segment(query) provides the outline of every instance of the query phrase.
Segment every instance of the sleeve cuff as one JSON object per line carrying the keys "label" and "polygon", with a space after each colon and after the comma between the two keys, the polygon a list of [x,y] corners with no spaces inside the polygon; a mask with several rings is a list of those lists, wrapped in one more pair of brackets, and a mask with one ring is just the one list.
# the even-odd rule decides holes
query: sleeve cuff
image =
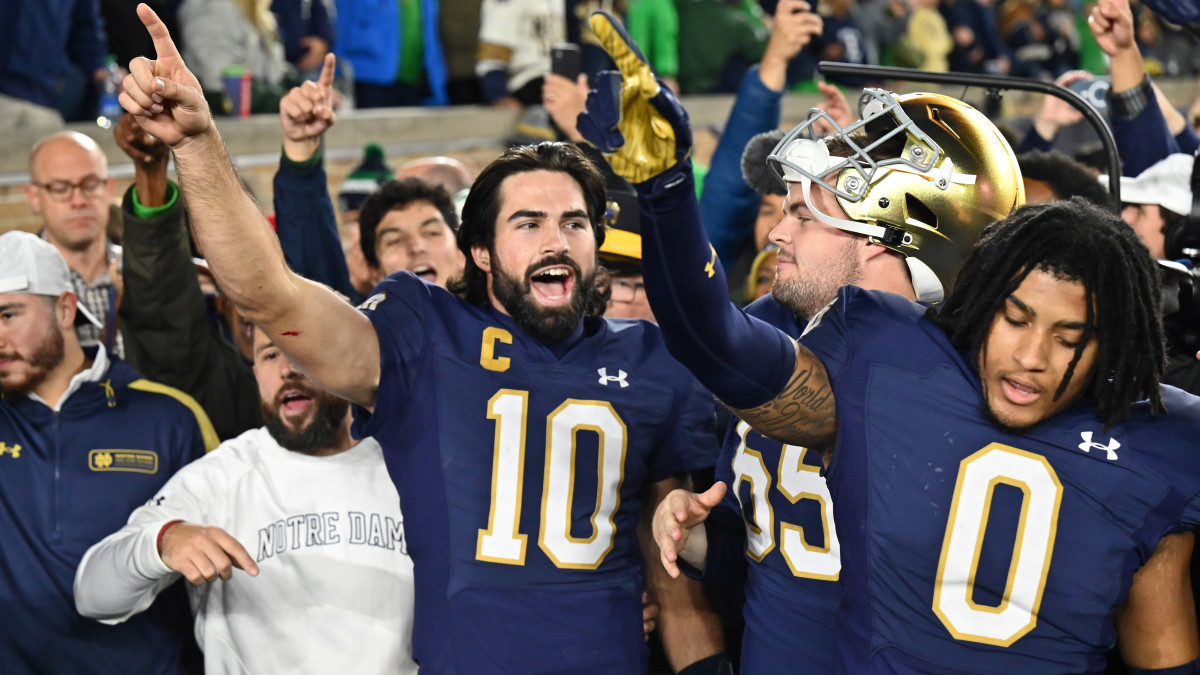
{"label": "sleeve cuff", "polygon": [[161,215],[174,207],[178,198],[179,190],[175,183],[168,181],[167,188],[167,198],[164,205],[155,207],[149,207],[142,205],[138,198],[136,184],[132,188],[132,209],[135,216],[142,219],[149,219]]}
{"label": "sleeve cuff", "polygon": [[320,145],[312,156],[307,160],[299,162],[292,160],[281,149],[281,165],[295,170],[306,171],[314,168],[322,161],[323,149]]}
{"label": "sleeve cuff", "polygon": [[136,554],[136,566],[139,573],[148,579],[160,579],[175,572],[165,564],[158,552],[158,534],[166,523],[177,519],[171,519],[166,521],[158,522],[144,527],[138,535]]}
{"label": "sleeve cuff", "polygon": [[1152,86],[1150,77],[1147,73],[1138,87],[1122,92],[1114,92],[1110,89],[1107,96],[1111,116],[1126,119],[1132,119],[1148,106],[1150,100],[1155,96]]}

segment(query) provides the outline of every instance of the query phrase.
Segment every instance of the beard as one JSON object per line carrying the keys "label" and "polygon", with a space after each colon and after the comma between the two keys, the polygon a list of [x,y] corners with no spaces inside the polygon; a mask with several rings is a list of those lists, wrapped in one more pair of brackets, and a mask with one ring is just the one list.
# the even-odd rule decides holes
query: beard
{"label": "beard", "polygon": [[28,365],[28,372],[14,381],[11,373],[7,378],[0,375],[0,390],[6,395],[21,396],[31,392],[44,382],[49,373],[62,362],[64,355],[64,339],[60,327],[51,321],[46,335],[34,348],[32,353],[26,356],[15,351],[7,352],[0,352],[0,360],[23,361]]}
{"label": "beard", "polygon": [[[273,401],[260,403],[266,429],[279,445],[290,451],[309,453],[328,447],[334,444],[349,411],[349,402],[326,392],[297,382],[285,387],[279,391]],[[300,416],[300,426],[293,428],[284,421],[282,413],[282,400],[284,393],[299,392],[312,400],[312,404],[306,416]]]}
{"label": "beard", "polygon": [[797,269],[798,274],[792,279],[782,279],[777,271],[772,287],[772,294],[775,300],[797,316],[810,319],[836,297],[840,287],[859,283],[862,277],[862,269],[857,257],[857,250],[862,243],[856,238],[847,241],[834,255],[828,258],[818,267],[803,270]]}
{"label": "beard", "polygon": [[[519,279],[502,268],[496,255],[492,252],[493,265],[492,288],[494,295],[518,326],[543,342],[554,343],[567,338],[578,328],[595,288],[595,272],[584,278],[575,260],[565,253],[546,257],[530,265]],[[553,265],[564,265],[572,270],[574,281],[569,302],[561,307],[548,308],[538,306],[533,299],[531,276],[536,270]]]}

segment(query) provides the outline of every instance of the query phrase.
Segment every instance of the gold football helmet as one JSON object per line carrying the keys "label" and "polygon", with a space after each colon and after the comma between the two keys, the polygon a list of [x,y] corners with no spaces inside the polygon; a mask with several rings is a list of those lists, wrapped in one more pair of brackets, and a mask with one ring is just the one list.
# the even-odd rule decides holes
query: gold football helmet
{"label": "gold football helmet", "polygon": [[[804,198],[814,216],[826,224],[863,235],[905,256],[919,302],[937,303],[951,287],[970,246],[985,225],[1005,217],[1024,202],[1023,182],[1013,151],[994,125],[981,113],[960,100],[934,93],[915,93],[896,96],[881,89],[865,89],[859,101],[860,121],[842,129],[822,110],[813,109],[808,119],[783,137],[767,160],[785,183],[802,183]],[[817,212],[809,196],[812,184],[833,192],[850,220]],[[825,119],[836,131],[831,137],[817,141],[811,129],[817,119]]]}

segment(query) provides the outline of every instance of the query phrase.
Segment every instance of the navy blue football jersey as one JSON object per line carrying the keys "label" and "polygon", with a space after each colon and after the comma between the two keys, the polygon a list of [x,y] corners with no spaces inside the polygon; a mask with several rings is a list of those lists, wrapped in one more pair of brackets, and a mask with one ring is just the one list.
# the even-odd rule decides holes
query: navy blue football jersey
{"label": "navy blue football jersey", "polygon": [[[736,517],[710,516],[705,576],[729,576],[721,564],[733,555],[745,556],[745,618],[740,671],[746,675],[761,673],[829,673],[834,663],[833,637],[836,613],[841,600],[839,547],[833,522],[832,503],[822,472],[822,462],[818,453],[764,437],[739,418],[732,417],[717,465],[716,478],[730,487],[716,511],[730,512]],[[747,306],[746,312],[798,339],[806,324],[768,295]]]}
{"label": "navy blue football jersey", "polygon": [[837,509],[837,529],[842,549],[844,597],[835,640],[842,673],[1102,673],[1105,651],[1115,642],[1114,608],[1125,600],[1134,572],[1150,557],[1162,535],[1200,523],[1200,465],[1196,440],[1200,432],[1200,398],[1163,386],[1168,415],[1150,416],[1148,404],[1135,405],[1131,419],[1107,429],[1087,398],[1023,433],[1008,433],[985,421],[978,367],[958,352],[920,306],[894,295],[847,287],[802,342],[823,356],[837,401],[838,438],[827,480]]}
{"label": "navy blue football jersey", "polygon": [[381,374],[374,414],[358,411],[356,433],[375,436],[400,495],[415,576],[414,658],[429,672],[610,673],[646,672],[646,651],[641,622],[641,559],[635,535],[643,487],[689,469],[697,448],[714,447],[711,398],[667,352],[657,326],[646,322],[586,319],[577,335],[552,349],[517,327],[510,317],[490,307],[474,307],[406,272],[385,280],[361,307],[375,326],[381,350]]}

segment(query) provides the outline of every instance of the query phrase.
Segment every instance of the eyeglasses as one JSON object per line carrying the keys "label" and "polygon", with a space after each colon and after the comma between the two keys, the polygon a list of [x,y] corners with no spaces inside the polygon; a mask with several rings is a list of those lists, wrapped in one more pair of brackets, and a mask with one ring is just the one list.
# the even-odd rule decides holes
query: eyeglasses
{"label": "eyeglasses", "polygon": [[70,200],[77,187],[85,197],[97,197],[101,196],[108,183],[108,177],[98,177],[91,174],[76,184],[65,180],[57,180],[46,183],[33,182],[32,184],[46,191],[55,202],[66,202]]}
{"label": "eyeglasses", "polygon": [[620,279],[614,279],[611,283],[611,299],[616,302],[627,303],[633,302],[636,298],[639,291],[644,292],[644,283]]}

